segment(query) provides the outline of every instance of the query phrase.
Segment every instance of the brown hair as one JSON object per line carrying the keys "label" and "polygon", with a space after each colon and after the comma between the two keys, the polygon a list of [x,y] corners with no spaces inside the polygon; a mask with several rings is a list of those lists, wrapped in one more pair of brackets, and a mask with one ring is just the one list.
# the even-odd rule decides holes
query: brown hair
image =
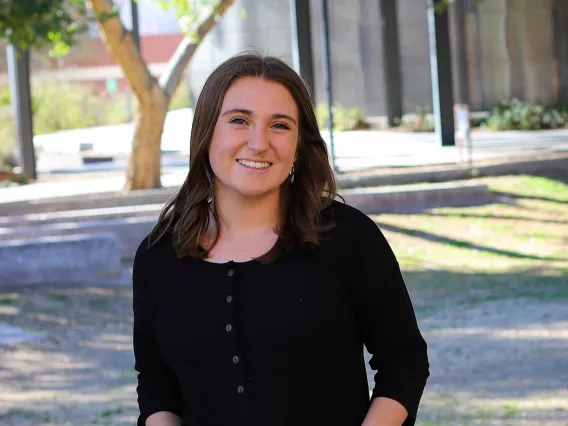
{"label": "brown hair", "polygon": [[209,229],[212,220],[218,225],[219,218],[215,208],[213,185],[214,175],[208,157],[209,146],[226,92],[235,79],[242,77],[258,77],[281,84],[289,90],[299,108],[299,135],[297,158],[294,164],[294,183],[289,178],[282,184],[279,228],[275,230],[279,237],[276,246],[259,260],[269,262],[296,247],[314,247],[319,245],[320,233],[333,227],[332,223],[323,224],[321,212],[328,207],[337,195],[336,181],[329,163],[327,147],[320,134],[310,93],[301,77],[288,65],[278,58],[247,52],[232,57],[217,67],[207,79],[195,106],[194,116],[190,139],[190,163],[189,172],[177,195],[165,206],[149,238],[150,247],[168,233],[172,234],[174,247],[179,258],[187,255],[205,259],[219,238],[218,229],[211,245],[205,248],[200,246],[200,241]]}

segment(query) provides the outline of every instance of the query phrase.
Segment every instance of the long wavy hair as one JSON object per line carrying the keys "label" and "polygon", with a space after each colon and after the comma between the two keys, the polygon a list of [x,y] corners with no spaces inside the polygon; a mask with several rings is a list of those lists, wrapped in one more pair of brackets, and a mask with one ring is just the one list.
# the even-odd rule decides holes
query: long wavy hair
{"label": "long wavy hair", "polygon": [[[205,259],[219,238],[219,217],[215,207],[214,174],[209,161],[209,148],[215,126],[220,114],[225,94],[235,80],[242,77],[256,77],[281,84],[289,90],[299,109],[299,135],[297,155],[294,165],[294,180],[289,178],[282,184],[279,225],[275,231],[279,238],[274,248],[257,260],[270,262],[297,247],[312,248],[319,244],[321,233],[333,227],[333,221],[322,221],[322,213],[337,196],[337,186],[334,174],[329,162],[327,147],[320,133],[311,97],[304,80],[288,65],[276,57],[247,52],[230,58],[217,67],[207,79],[195,106],[193,122],[190,139],[190,162],[188,174],[178,193],[166,204],[149,238],[149,247],[153,246],[167,234],[171,234],[174,248],[179,257],[190,256]],[[204,248],[200,243],[211,228],[216,230],[211,244]]]}

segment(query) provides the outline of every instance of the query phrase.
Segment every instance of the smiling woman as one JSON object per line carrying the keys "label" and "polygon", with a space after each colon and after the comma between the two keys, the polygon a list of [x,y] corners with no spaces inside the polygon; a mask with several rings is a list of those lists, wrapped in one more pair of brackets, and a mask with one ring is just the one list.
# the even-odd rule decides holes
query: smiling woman
{"label": "smiling woman", "polygon": [[[300,76],[280,59],[247,53],[231,58],[219,66],[208,79],[197,102],[190,140],[190,171],[178,194],[166,205],[153,231],[138,248],[133,267],[134,348],[138,378],[139,426],[207,425],[288,426],[411,426],[415,421],[417,409],[429,372],[426,345],[417,326],[414,312],[394,254],[376,224],[361,212],[336,201],[336,186],[325,143],[320,135],[310,95]],[[372,356],[369,367],[378,370],[371,399],[363,354],[365,345]]]}
{"label": "smiling woman", "polygon": [[229,191],[248,196],[270,196],[278,198],[281,186],[291,173],[296,154],[298,142],[298,121],[299,112],[296,103],[287,88],[278,83],[255,77],[243,77],[233,83],[225,94],[221,114],[214,131],[209,150],[209,160],[216,179],[215,193],[220,199],[228,196],[225,191]]}

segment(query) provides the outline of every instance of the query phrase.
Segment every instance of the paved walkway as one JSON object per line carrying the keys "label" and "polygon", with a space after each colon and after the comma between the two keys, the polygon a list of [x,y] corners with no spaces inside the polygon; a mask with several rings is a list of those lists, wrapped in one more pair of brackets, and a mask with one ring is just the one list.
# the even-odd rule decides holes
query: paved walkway
{"label": "paved walkway", "polygon": [[[415,133],[376,131],[355,131],[349,132],[335,133],[334,147],[336,164],[341,172],[354,172],[377,168],[445,165],[454,166],[460,157],[458,147],[440,147],[436,142],[434,133]],[[76,154],[50,153],[39,154],[38,165],[40,172],[40,181],[32,185],[0,189],[0,203],[17,201],[32,200],[72,195],[119,191],[123,187],[126,157],[122,156],[112,163],[105,163],[83,166]],[[473,134],[473,161],[526,157],[538,155],[568,152],[568,130],[528,132],[492,132],[478,131]],[[162,182],[163,186],[168,187],[181,185],[187,174],[188,156],[164,154]],[[88,172],[102,172],[107,171],[104,176],[94,173],[90,177]],[[329,137],[325,131],[322,136],[329,142]]]}

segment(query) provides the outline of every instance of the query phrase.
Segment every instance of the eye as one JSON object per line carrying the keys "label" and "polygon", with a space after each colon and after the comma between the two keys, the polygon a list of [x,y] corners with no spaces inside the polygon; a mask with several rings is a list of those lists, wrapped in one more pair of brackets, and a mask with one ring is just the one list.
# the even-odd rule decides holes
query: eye
{"label": "eye", "polygon": [[230,119],[230,123],[232,123],[238,125],[245,125],[246,123],[245,119],[244,118],[236,117],[231,120]]}
{"label": "eye", "polygon": [[289,130],[290,128],[287,124],[283,123],[277,123],[273,126],[279,129],[285,130]]}

